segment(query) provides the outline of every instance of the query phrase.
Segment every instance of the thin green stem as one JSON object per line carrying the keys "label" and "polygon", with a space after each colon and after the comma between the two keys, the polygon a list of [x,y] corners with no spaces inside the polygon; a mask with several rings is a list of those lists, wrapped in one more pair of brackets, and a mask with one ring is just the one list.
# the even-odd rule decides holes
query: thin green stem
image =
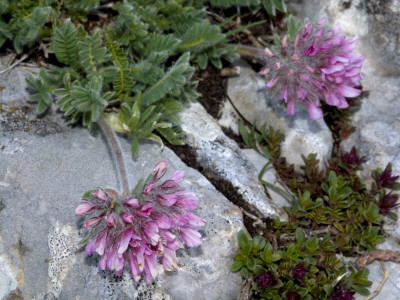
{"label": "thin green stem", "polygon": [[130,194],[130,190],[127,175],[126,169],[121,149],[118,142],[114,131],[103,116],[100,116],[98,123],[110,146],[113,153],[114,158],[116,162],[119,175],[120,182],[123,190],[123,194],[128,195]]}
{"label": "thin green stem", "polygon": [[229,43],[231,44],[225,44],[225,46],[233,46],[237,47],[237,51],[240,55],[249,56],[254,58],[261,62],[265,62],[265,55],[263,55],[263,49],[245,45],[237,44],[233,44]]}
{"label": "thin green stem", "polygon": [[260,172],[258,176],[258,180],[264,185],[269,188],[280,194],[290,202],[292,201],[293,197],[285,191],[282,189],[270,183],[263,180],[262,178],[265,172],[267,167],[271,164],[271,160],[269,160],[264,166]]}

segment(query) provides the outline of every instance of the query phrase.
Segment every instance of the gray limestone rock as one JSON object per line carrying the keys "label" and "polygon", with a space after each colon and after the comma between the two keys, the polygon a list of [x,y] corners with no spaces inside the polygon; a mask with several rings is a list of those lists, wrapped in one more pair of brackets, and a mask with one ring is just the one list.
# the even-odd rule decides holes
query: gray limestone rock
{"label": "gray limestone rock", "polygon": [[180,114],[183,129],[187,134],[186,143],[195,149],[198,161],[208,175],[214,178],[228,181],[235,187],[242,196],[245,202],[243,205],[249,205],[251,212],[261,216],[274,218],[279,216],[275,206],[266,198],[263,186],[258,182],[257,178],[258,174],[252,165],[248,162],[243,153],[236,143],[225,135],[220,127],[217,123],[205,110],[198,102],[192,102],[190,105],[186,106]]}
{"label": "gray limestone rock", "polygon": [[[288,162],[295,164],[298,170],[303,161],[302,155],[306,156],[311,153],[316,153],[319,160],[323,162],[330,157],[332,149],[332,136],[329,129],[323,120],[317,121],[310,120],[307,112],[305,108],[300,106],[296,106],[296,116],[291,116],[287,115],[286,110],[276,98],[267,92],[264,79],[251,69],[249,65],[241,60],[237,60],[234,64],[240,66],[240,76],[228,79],[228,94],[235,106],[250,123],[256,122],[258,128],[265,123],[267,128],[271,126],[276,130],[280,130],[285,136],[282,146],[282,155],[286,157]],[[222,123],[228,123],[225,119]],[[236,123],[233,127],[237,127]],[[325,166],[321,163],[321,167]]]}
{"label": "gray limestone rock", "polygon": [[[260,154],[253,149],[243,149],[243,151],[249,161],[253,164],[257,171],[259,173],[268,161],[265,157]],[[290,195],[290,191],[287,190],[284,186],[280,184],[278,175],[273,166],[271,165],[266,169],[262,179],[265,181],[272,184],[281,189]],[[270,188],[268,188],[268,192],[270,196],[270,201],[276,205],[281,213],[283,213],[283,207],[291,205],[288,199],[287,199],[281,194]]]}
{"label": "gray limestone rock", "polygon": [[[132,159],[129,141],[122,136],[118,138],[126,161],[131,187],[142,177],[146,177],[158,160],[168,161],[169,174],[176,169],[186,170],[185,185],[199,196],[199,206],[195,213],[209,222],[200,231],[205,241],[200,247],[193,249],[182,249],[177,252],[179,267],[175,272],[162,272],[156,282],[148,287],[142,280],[139,284],[133,282],[126,268],[123,278],[117,278],[113,273],[101,271],[98,267],[95,255],[88,257],[83,248],[76,245],[86,232],[82,228],[82,219],[75,216],[75,207],[79,204],[83,192],[100,186],[120,190],[115,165],[101,132],[96,129],[91,133],[82,127],[68,128],[60,116],[52,112],[40,120],[47,131],[53,123],[57,129],[46,132],[46,136],[24,130],[25,122],[33,122],[35,115],[34,109],[22,102],[28,96],[22,92],[17,98],[9,96],[2,96],[0,105],[8,110],[1,111],[0,134],[0,298],[18,295],[27,299],[169,299],[185,300],[194,295],[206,299],[235,299],[241,284],[241,275],[230,271],[233,256],[238,250],[236,235],[239,230],[244,229],[241,211],[216,190],[199,172],[187,167],[169,148],[160,149],[159,145],[151,142],[141,142],[138,158]],[[11,112],[21,112],[22,124]],[[7,85],[21,83],[8,78]],[[17,68],[7,75],[20,74]]]}

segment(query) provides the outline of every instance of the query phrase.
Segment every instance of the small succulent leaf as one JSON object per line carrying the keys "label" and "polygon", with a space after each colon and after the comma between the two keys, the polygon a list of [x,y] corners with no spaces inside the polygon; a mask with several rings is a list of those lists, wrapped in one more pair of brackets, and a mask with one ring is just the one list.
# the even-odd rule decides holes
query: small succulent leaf
{"label": "small succulent leaf", "polygon": [[241,267],[240,273],[243,278],[247,278],[250,274],[249,270],[245,267],[243,267],[242,269]]}
{"label": "small succulent leaf", "polygon": [[240,261],[234,261],[233,265],[232,263],[232,268],[231,268],[233,272],[237,272],[238,271],[243,267],[243,263]]}
{"label": "small succulent leaf", "polygon": [[256,264],[253,269],[254,274],[256,275],[260,275],[265,273],[266,272],[265,268],[260,265]]}
{"label": "small succulent leaf", "polygon": [[364,286],[356,285],[352,284],[354,285],[351,285],[351,288],[358,293],[364,296],[368,296],[370,294],[369,290],[365,287]]}
{"label": "small succulent leaf", "polygon": [[250,244],[249,239],[246,233],[242,230],[240,230],[237,235],[238,243],[240,248],[243,249],[245,247]]}
{"label": "small succulent leaf", "polygon": [[303,244],[305,240],[305,236],[301,228],[297,227],[299,228],[296,228],[296,240],[298,244]]}

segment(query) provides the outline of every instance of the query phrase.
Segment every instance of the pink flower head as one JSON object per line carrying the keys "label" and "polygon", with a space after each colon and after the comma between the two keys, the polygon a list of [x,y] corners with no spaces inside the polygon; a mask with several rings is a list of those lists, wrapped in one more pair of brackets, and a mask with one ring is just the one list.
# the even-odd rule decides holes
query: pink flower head
{"label": "pink flower head", "polygon": [[91,255],[94,251],[100,256],[99,267],[103,270],[115,270],[117,276],[122,276],[125,262],[127,263],[133,278],[137,282],[141,277],[143,272],[147,283],[151,282],[157,277],[159,265],[162,264],[165,270],[174,270],[178,265],[175,251],[182,248],[184,243],[189,247],[196,247],[204,242],[198,229],[206,224],[205,220],[191,212],[198,207],[198,197],[192,192],[184,188],[180,185],[186,173],[182,171],[175,171],[165,182],[159,182],[166,171],[166,162],[160,162],[154,168],[149,181],[145,183],[140,195],[120,196],[116,191],[99,189],[88,194],[92,197],[85,197],[84,202],[78,205],[75,212],[86,217],[83,227],[89,229],[92,233],[85,248],[86,254]]}
{"label": "pink flower head", "polygon": [[323,26],[325,19],[321,19],[321,21],[314,25],[308,23],[300,29],[294,41],[288,41],[287,36],[283,37],[281,41],[281,53],[275,53],[268,48],[264,50],[266,65],[260,73],[266,77],[266,88],[274,90],[281,100],[285,101],[288,115],[294,115],[296,104],[302,103],[307,106],[309,117],[314,120],[322,119],[322,113],[320,99],[329,105],[342,109],[348,107],[347,98],[360,96],[361,91],[357,88],[362,77],[360,71],[365,58],[360,54],[352,52],[356,45],[357,38],[346,40],[345,36],[340,34],[340,24],[335,25],[331,30]]}

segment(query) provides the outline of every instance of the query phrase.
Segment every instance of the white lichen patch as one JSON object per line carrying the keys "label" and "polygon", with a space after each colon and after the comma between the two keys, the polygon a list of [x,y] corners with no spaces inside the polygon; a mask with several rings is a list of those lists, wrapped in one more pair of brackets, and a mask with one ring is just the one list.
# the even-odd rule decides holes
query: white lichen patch
{"label": "white lichen patch", "polygon": [[126,267],[122,277],[118,277],[114,272],[104,271],[100,270],[97,266],[95,267],[91,267],[90,271],[87,277],[87,283],[90,288],[93,288],[101,299],[114,300],[121,299],[123,294],[128,295],[129,299],[136,300],[152,300],[154,291],[154,284],[148,285],[143,279],[137,283],[134,282],[128,269]]}
{"label": "white lichen patch", "polygon": [[48,243],[50,250],[50,254],[48,274],[51,280],[53,292],[57,298],[62,288],[62,283],[69,271],[75,263],[76,259],[75,251],[76,249],[76,242],[73,234],[73,230],[71,226],[60,224],[58,221],[50,231],[48,238]]}
{"label": "white lichen patch", "polygon": [[12,274],[11,270],[7,264],[4,258],[0,256],[0,299],[2,299],[6,297],[10,292],[14,291],[17,287],[17,283],[13,275]]}

